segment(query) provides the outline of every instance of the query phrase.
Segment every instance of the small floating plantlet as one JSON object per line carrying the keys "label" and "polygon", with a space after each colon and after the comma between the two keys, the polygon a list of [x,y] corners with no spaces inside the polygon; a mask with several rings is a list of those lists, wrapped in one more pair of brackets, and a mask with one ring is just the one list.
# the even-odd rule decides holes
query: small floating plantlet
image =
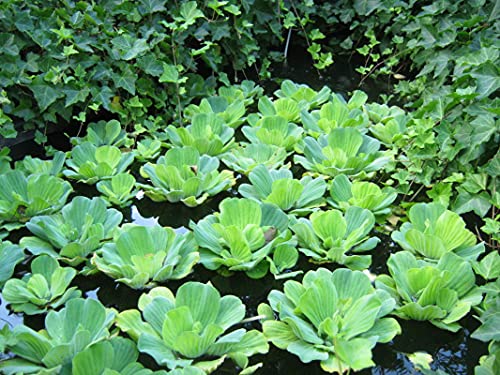
{"label": "small floating plantlet", "polygon": [[444,255],[449,252],[453,252],[470,261],[476,260],[480,254],[485,251],[484,244],[482,243],[477,244],[476,235],[467,229],[464,221],[458,214],[447,209],[439,203],[417,203],[409,209],[409,222],[403,223],[398,231],[392,232],[392,238],[405,250],[409,251],[415,255],[431,260],[437,261]]}
{"label": "small floating plantlet", "polygon": [[335,128],[327,135],[321,135],[317,140],[311,137],[306,137],[304,141],[304,156],[300,155],[294,155],[294,161],[300,164],[312,174],[333,177],[340,174],[344,174],[360,178],[369,176],[374,172],[383,168],[391,159],[387,153],[380,150],[380,142],[377,140],[361,133],[358,129],[352,128]]}
{"label": "small floating plantlet", "polygon": [[256,144],[260,143],[273,145],[284,148],[288,152],[293,151],[302,138],[303,129],[297,125],[288,121],[286,118],[279,116],[265,116],[257,121],[251,126],[243,126],[242,131],[245,136],[251,143]]}
{"label": "small floating plantlet", "polygon": [[232,170],[248,175],[253,169],[260,165],[263,165],[269,169],[290,168],[290,163],[285,163],[288,154],[285,148],[272,145],[262,144],[243,144],[243,145],[228,152],[220,156],[221,161]]}
{"label": "small floating plantlet", "polygon": [[324,204],[323,196],[327,186],[325,180],[321,178],[313,178],[310,176],[306,176],[299,180],[293,178],[292,172],[288,169],[272,170],[268,170],[264,165],[260,165],[253,169],[248,176],[251,184],[241,184],[238,190],[241,195],[246,198],[251,198],[266,203],[270,203],[274,204],[284,211],[293,214],[305,214]]}
{"label": "small floating plantlet", "polygon": [[151,287],[160,282],[182,279],[192,272],[193,267],[199,261],[199,254],[192,233],[176,234],[172,228],[166,228],[158,226],[145,227],[132,224],[125,224],[116,234],[113,242],[106,244],[93,255],[92,262],[98,269],[114,279],[136,289]]}
{"label": "small floating plantlet", "polygon": [[89,142],[83,142],[72,149],[70,158],[66,160],[66,165],[70,168],[62,171],[66,177],[88,184],[94,184],[101,180],[108,179],[115,175],[126,172],[127,167],[134,161],[134,154],[131,152],[123,152],[117,147],[108,145],[96,146]]}
{"label": "small floating plantlet", "polygon": [[332,181],[330,187],[330,196],[326,201],[333,207],[339,209],[344,210],[351,206],[355,206],[367,209],[378,217],[383,217],[389,215],[391,211],[391,205],[397,197],[397,193],[392,187],[387,187],[381,188],[374,183],[365,181],[355,181],[351,182],[348,177],[342,174],[335,177]]}
{"label": "small floating plantlet", "polygon": [[31,217],[56,212],[65,204],[68,197],[72,190],[71,185],[66,181],[54,176],[46,174],[35,174],[27,176],[19,170],[10,170],[0,176],[0,220],[0,229],[3,228],[9,231],[22,227]]}
{"label": "small floating plantlet", "polygon": [[112,177],[108,180],[98,182],[96,186],[97,189],[109,203],[120,207],[124,207],[130,205],[130,201],[136,196],[139,190],[136,186],[136,180],[130,173],[121,173]]}
{"label": "small floating plantlet", "polygon": [[67,267],[60,267],[57,260],[47,255],[41,255],[33,260],[31,264],[31,273],[24,275],[22,279],[12,278],[6,282],[2,292],[2,296],[5,302],[9,303],[13,311],[19,312],[23,312],[30,315],[43,313],[49,309],[56,309],[70,300],[81,296],[81,291],[74,287],[68,288],[71,282],[76,275],[77,271],[75,269]]}
{"label": "small floating plantlet", "polygon": [[343,214],[340,210],[317,211],[313,212],[308,219],[301,218],[292,222],[291,228],[298,241],[299,250],[307,256],[314,262],[321,263],[328,263],[332,262],[344,265],[352,269],[361,270],[368,268],[371,263],[371,255],[356,255],[374,249],[379,241],[378,237],[369,235],[375,223],[375,217],[370,211],[359,207],[351,206]]}
{"label": "small floating plantlet", "polygon": [[181,202],[190,207],[194,207],[200,205],[210,197],[230,188],[236,182],[232,172],[227,170],[218,171],[219,165],[219,159],[208,155],[200,155],[196,148],[185,146],[187,147],[170,149],[165,156],[161,156],[155,164],[148,163],[141,168],[141,175],[145,178],[150,178],[151,184],[136,184],[144,190],[146,195],[156,202],[166,201],[173,202]]}
{"label": "small floating plantlet", "polygon": [[98,197],[91,199],[81,196],[77,196],[58,213],[48,216],[38,216],[31,219],[25,226],[36,236],[23,237],[20,242],[21,246],[28,249],[34,255],[46,254],[74,266],[86,261],[88,256],[95,250],[101,246],[102,242],[112,239],[114,231],[122,221],[123,215],[114,208],[108,208],[105,200]]}
{"label": "small floating plantlet", "polygon": [[[178,289],[175,295],[166,287],[158,287],[141,296],[138,303],[139,310],[132,309],[121,312],[117,318],[117,326],[137,342],[139,351],[150,355],[160,365],[171,369],[193,367],[200,369],[207,373],[213,372],[224,362],[225,358],[230,358],[242,369],[248,368],[249,358],[257,353],[266,354],[269,348],[268,343],[260,331],[240,328],[227,332],[229,328],[242,323],[245,316],[245,306],[238,297],[230,295],[223,296],[210,284],[204,284],[197,282],[187,282]],[[204,360],[204,357],[211,357],[216,359]]]}
{"label": "small floating plantlet", "polygon": [[224,153],[234,146],[234,129],[225,124],[223,120],[214,113],[200,113],[193,116],[191,124],[185,127],[177,127],[170,125],[167,127],[168,143],[175,147],[180,147],[189,146],[194,148],[198,151],[200,155],[204,155],[215,156]]}

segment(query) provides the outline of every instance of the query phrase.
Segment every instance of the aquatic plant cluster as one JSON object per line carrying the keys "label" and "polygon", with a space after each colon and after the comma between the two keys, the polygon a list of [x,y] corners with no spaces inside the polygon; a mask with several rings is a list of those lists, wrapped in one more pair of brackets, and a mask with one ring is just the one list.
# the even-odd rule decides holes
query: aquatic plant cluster
{"label": "aquatic plant cluster", "polygon": [[[461,329],[460,319],[474,311],[483,323],[474,335],[491,343],[491,354],[480,366],[493,369],[498,338],[493,328],[498,316],[498,252],[487,251],[460,215],[446,208],[439,199],[429,202],[413,202],[390,176],[398,171],[405,150],[376,131],[397,120],[408,133],[420,121],[392,106],[366,104],[367,95],[357,90],[348,101],[326,88],[320,91],[285,80],[273,97],[264,96],[261,88],[246,81],[186,109],[188,126],[159,128],[138,141],[115,120],[90,124],[86,136],[72,138],[73,149],[65,154],[59,151],[44,160],[27,156],[13,164],[5,151],[2,161],[2,197],[0,212],[2,266],[1,273],[2,297],[12,311],[31,315],[45,313],[45,328],[37,332],[25,324],[0,330],[1,350],[12,355],[0,361],[0,369],[5,374],[26,373],[152,373],[138,361],[138,352],[150,355],[163,369],[153,373],[199,374],[214,372],[225,360],[232,360],[244,375],[258,370],[261,364],[251,362],[251,356],[268,353],[270,343],[299,357],[302,362],[320,361],[323,371],[339,373],[373,367],[372,350],[379,343],[387,343],[403,332],[398,319],[428,321],[440,329],[455,332]],[[271,290],[267,303],[259,304],[256,316],[248,316],[248,307],[235,295],[223,295],[212,285],[188,280],[175,291],[168,288],[170,282],[184,279],[201,266],[229,277],[235,273],[245,273],[250,281],[271,274],[278,280],[285,279],[282,290]],[[146,226],[124,222],[122,211],[141,198],[164,204],[175,203],[193,207],[223,194],[217,211],[191,223],[182,231],[158,225]],[[101,272],[133,289],[144,290],[135,308],[121,311],[103,305],[99,300],[86,298],[72,282],[77,274],[84,276]],[[377,233],[390,233],[400,249],[387,259],[388,274],[368,276],[373,253],[379,251]],[[93,199],[77,194],[80,184],[95,185]],[[309,260],[316,268],[305,273],[296,265],[301,256]],[[14,268],[22,261],[30,270],[19,278]],[[5,239],[17,232],[24,234],[16,245]],[[261,322],[261,329],[246,329],[245,321]],[[236,103],[243,103],[243,110],[229,116]],[[478,276],[489,282],[479,287]]]}
{"label": "aquatic plant cluster", "polygon": [[[61,125],[81,128],[66,152],[46,145],[44,155],[28,155],[14,161],[8,146],[0,149],[0,292],[7,309],[25,321],[16,325],[0,324],[0,374],[140,374],[203,375],[228,370],[239,374],[263,373],[271,350],[285,352],[328,373],[356,372],[376,367],[375,350],[406,334],[405,321],[426,322],[440,332],[465,332],[465,318],[475,316],[477,324],[470,336],[489,345],[473,370],[478,375],[500,374],[500,257],[498,253],[500,237],[500,128],[497,92],[500,86],[498,59],[499,1],[425,1],[363,0],[345,1],[127,0],[30,2],[9,0],[0,2],[0,135],[6,139],[31,129],[37,142],[46,143],[48,128]],[[318,73],[334,63],[334,56],[346,53],[364,61],[356,67],[361,85],[374,77],[384,77],[377,84],[388,88],[376,104],[360,89],[346,95],[281,79],[274,93],[245,78],[273,78],[273,64],[287,59],[291,41],[299,38]],[[251,284],[269,280],[275,284],[257,305],[194,277],[202,273]],[[149,202],[174,217],[185,211],[191,220],[184,227],[138,224],[129,218],[140,202]],[[106,303],[80,286],[99,275],[126,290],[132,304],[125,309]],[[444,375],[427,353],[400,353],[421,373]],[[193,214],[199,207],[210,207],[200,217]]]}

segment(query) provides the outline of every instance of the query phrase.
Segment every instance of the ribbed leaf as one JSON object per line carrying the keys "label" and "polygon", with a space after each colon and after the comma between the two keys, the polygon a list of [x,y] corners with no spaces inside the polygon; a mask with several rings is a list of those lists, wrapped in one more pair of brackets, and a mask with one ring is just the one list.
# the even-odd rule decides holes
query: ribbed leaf
{"label": "ribbed leaf", "polygon": [[214,287],[208,284],[204,284],[195,282],[191,282],[182,285],[178,290],[176,296],[176,307],[185,306],[189,307],[191,313],[194,321],[200,321],[204,327],[215,322],[220,310],[220,294]]}
{"label": "ribbed leaf", "polygon": [[225,199],[220,205],[220,209],[219,222],[225,226],[234,225],[240,229],[244,229],[246,225],[250,224],[261,225],[262,214],[260,205],[256,202],[252,200],[243,198],[243,199],[232,198],[230,199]]}

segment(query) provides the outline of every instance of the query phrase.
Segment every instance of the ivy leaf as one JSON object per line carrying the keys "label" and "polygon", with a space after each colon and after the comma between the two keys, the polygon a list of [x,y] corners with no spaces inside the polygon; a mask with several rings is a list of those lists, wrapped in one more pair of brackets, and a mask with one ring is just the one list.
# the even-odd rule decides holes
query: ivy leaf
{"label": "ivy leaf", "polygon": [[42,112],[44,111],[53,103],[59,98],[65,95],[62,91],[54,89],[52,86],[45,83],[41,83],[44,81],[39,77],[32,82],[36,81],[40,82],[29,87],[32,91],[34,95],[39,107]]}
{"label": "ivy leaf", "polygon": [[80,90],[70,89],[64,89],[63,91],[66,96],[65,107],[67,107],[76,103],[84,101],[90,93],[90,89],[88,87],[84,87],[84,88]]}
{"label": "ivy leaf", "polygon": [[2,33],[0,33],[0,44],[2,47],[2,53],[4,53],[11,56],[17,56],[19,53],[19,49],[18,45],[15,44],[14,34]]}
{"label": "ivy leaf", "polygon": [[204,16],[203,12],[197,8],[197,3],[194,1],[189,1],[181,5],[180,13],[181,17],[174,17],[175,20],[179,22],[184,22],[180,27],[181,29],[185,29],[196,22],[196,19]]}
{"label": "ivy leaf", "polygon": [[157,12],[163,11],[166,9],[165,6],[166,1],[164,0],[140,0],[140,4],[138,8],[141,15],[145,15],[150,14]]}
{"label": "ivy leaf", "polygon": [[114,74],[112,78],[114,83],[115,83],[116,87],[120,87],[124,89],[130,93],[130,94],[135,95],[135,83],[138,77],[137,73],[132,72],[130,68],[128,67],[122,71],[121,74]]}
{"label": "ivy leaf", "polygon": [[159,77],[163,72],[163,67],[162,63],[155,58],[154,55],[148,55],[141,57],[137,62],[137,66],[143,70],[145,72],[155,77]]}
{"label": "ivy leaf", "polygon": [[102,88],[97,87],[93,87],[91,91],[93,99],[93,101],[99,104],[102,104],[105,109],[110,110],[110,105],[111,99],[114,95],[113,91],[107,86],[103,86]]}
{"label": "ivy leaf", "polygon": [[382,6],[382,2],[379,0],[355,0],[353,5],[356,12],[360,15],[366,16],[373,12],[376,9]]}
{"label": "ivy leaf", "polygon": [[471,76],[477,80],[477,91],[479,94],[479,98],[483,98],[488,96],[492,93],[499,89],[500,85],[499,69],[490,61],[479,68],[477,71],[470,73]]}
{"label": "ivy leaf", "polygon": [[149,46],[146,39],[136,39],[130,35],[125,34],[114,38],[111,41],[112,44],[117,50],[119,58],[125,60],[130,60],[140,55],[149,50]]}
{"label": "ivy leaf", "polygon": [[460,192],[458,196],[452,207],[453,211],[459,214],[462,214],[467,212],[474,211],[478,216],[483,217],[487,214],[491,206],[489,199],[489,195],[485,192],[478,194],[472,194],[464,192]]}
{"label": "ivy leaf", "polygon": [[163,83],[164,82],[177,83],[179,80],[179,73],[177,69],[174,65],[164,63],[163,66],[163,72],[160,78],[159,77],[159,82]]}

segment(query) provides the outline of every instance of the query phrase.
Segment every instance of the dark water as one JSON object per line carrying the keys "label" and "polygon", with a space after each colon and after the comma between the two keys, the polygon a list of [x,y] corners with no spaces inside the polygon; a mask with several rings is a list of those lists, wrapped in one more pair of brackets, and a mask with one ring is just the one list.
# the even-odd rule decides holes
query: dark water
{"label": "dark water", "polygon": [[[479,325],[470,313],[461,323],[464,328],[455,334],[440,330],[427,322],[400,321],[403,333],[388,344],[378,344],[374,350],[374,360],[378,365],[359,374],[392,374],[396,375],[415,374],[415,370],[405,354],[423,350],[433,356],[432,368],[442,370],[450,374],[471,374],[480,357],[488,352],[485,344],[469,337],[471,333]],[[187,230],[190,220],[196,221],[216,211],[221,200],[236,193],[236,187],[230,191],[220,194],[201,207],[189,208],[181,204],[157,203],[146,198],[135,200],[131,206],[122,210],[125,222],[132,222],[142,225],[160,225],[173,227],[180,231]],[[191,280],[211,283],[223,294],[232,294],[240,297],[247,307],[247,318],[257,315],[257,306],[266,300],[271,289],[282,289],[284,280],[276,280],[270,276],[257,280],[251,280],[242,273],[226,278],[199,265],[185,280],[163,284],[175,291],[183,283]],[[337,61],[332,68],[319,74],[311,67],[307,53],[291,53],[287,65],[273,67],[273,76],[292,79],[298,83],[306,83],[317,90],[327,84],[333,91],[345,94],[358,88],[359,76],[354,71],[355,64],[348,61]],[[80,288],[85,296],[99,299],[104,305],[122,310],[135,308],[141,293],[100,274],[90,276],[77,276],[72,283]],[[261,375],[272,374],[324,374],[318,363],[304,364],[297,357],[272,346],[268,355],[251,357],[251,363],[263,362],[263,367],[256,372]],[[386,272],[386,261],[390,254],[399,250],[389,237],[376,233],[382,240],[372,254],[371,272],[378,274]],[[20,314],[13,314],[8,311],[0,296],[0,326],[7,324],[13,326],[24,323],[35,329],[43,329],[44,315],[24,317]],[[367,80],[360,88],[368,93],[371,100],[375,100],[379,93],[387,90],[383,83]],[[30,143],[15,147],[11,155],[17,160],[26,154],[32,154],[38,150]],[[68,150],[68,143],[65,137],[56,134],[49,137],[49,141],[55,148]],[[91,196],[97,195],[95,187],[74,183],[76,194]],[[236,374],[237,370],[229,359],[216,373],[221,374]],[[301,256],[297,269],[307,271],[318,267]],[[156,368],[154,361],[145,354],[139,358],[147,367]],[[16,277],[22,276],[29,268],[29,261],[16,268]],[[13,232],[10,238],[14,243],[27,232],[21,231]],[[246,329],[261,329],[258,322],[246,323]],[[277,88],[276,83],[268,83],[267,93]],[[326,268],[334,269],[335,265],[327,265]],[[239,184],[245,179],[239,178]]]}
{"label": "dark water", "polygon": [[334,56],[334,63],[324,70],[320,71],[314,68],[312,60],[305,47],[297,46],[292,46],[289,51],[287,60],[283,63],[273,63],[269,69],[273,78],[270,80],[266,80],[260,83],[266,88],[266,93],[270,93],[279,88],[279,83],[286,78],[298,83],[306,84],[315,90],[319,90],[327,85],[333,92],[341,94],[345,97],[355,90],[362,90],[368,95],[369,101],[378,101],[380,94],[389,94],[392,90],[392,83],[384,79],[373,79],[370,77],[364,80],[363,78],[355,69],[364,63],[358,58],[360,57],[343,55]]}

